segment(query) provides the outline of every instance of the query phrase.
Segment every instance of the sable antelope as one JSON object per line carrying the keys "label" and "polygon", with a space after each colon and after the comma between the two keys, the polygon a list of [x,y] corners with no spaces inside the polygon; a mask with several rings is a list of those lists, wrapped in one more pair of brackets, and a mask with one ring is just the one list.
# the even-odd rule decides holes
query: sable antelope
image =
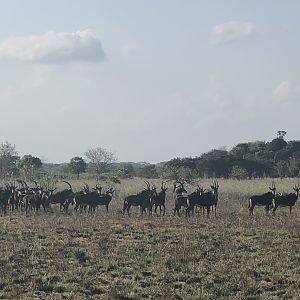
{"label": "sable antelope", "polygon": [[23,180],[18,179],[17,181],[19,184],[19,186],[15,193],[15,205],[16,209],[17,209],[21,208],[22,212],[25,207],[25,205],[24,196],[25,196],[29,193],[30,189],[26,182]]}
{"label": "sable antelope", "polygon": [[253,211],[255,206],[265,206],[265,209],[268,214],[269,210],[273,207],[273,200],[275,196],[276,191],[276,187],[274,182],[273,182],[271,187],[269,187],[269,188],[271,192],[268,192],[261,195],[254,195],[250,197],[249,202],[248,209],[249,207],[249,214],[252,215],[253,215]]}
{"label": "sable antelope", "polygon": [[152,192],[151,203],[151,209],[154,205],[154,210],[157,216],[157,209],[159,206],[160,210],[160,214],[161,214],[163,210],[163,217],[165,214],[165,208],[166,192],[168,188],[166,186],[166,182],[162,181],[161,187],[161,191],[158,193],[157,194],[156,190]]}
{"label": "sable antelope", "polygon": [[295,204],[298,199],[300,187],[298,182],[298,184],[293,187],[293,189],[295,192],[296,193],[291,193],[284,195],[276,195],[274,199],[274,204],[273,213],[274,215],[278,207],[289,207],[290,214],[291,214],[292,208]]}
{"label": "sable antelope", "polygon": [[214,203],[211,207],[213,212],[214,210],[215,214],[216,216],[216,210],[218,202],[218,193],[219,185],[217,180],[214,180],[211,186],[213,198],[214,198]]}
{"label": "sable antelope", "polygon": [[50,203],[56,204],[60,204],[60,211],[63,211],[68,212],[68,210],[69,206],[72,201],[74,194],[73,190],[72,192],[72,187],[70,183],[66,181],[61,181],[65,183],[69,186],[69,188],[51,195],[49,199],[50,201]]}
{"label": "sable antelope", "polygon": [[97,206],[100,205],[100,206],[105,205],[106,209],[107,213],[108,212],[108,208],[113,196],[114,191],[113,188],[109,188],[106,192],[105,194],[101,194],[101,190],[98,190],[98,197],[94,203],[90,206],[89,211],[90,209],[94,212]]}
{"label": "sable antelope", "polygon": [[[218,196],[217,192],[219,187],[218,184],[214,184],[214,189],[211,191],[205,192],[205,189],[204,189],[198,185],[197,191],[189,195],[188,194],[188,199],[187,203],[188,205],[186,211],[186,216],[190,216],[190,211],[194,212],[194,207],[199,207],[203,209],[203,214],[204,212],[205,207],[207,211],[207,216],[209,216],[210,210],[214,205],[215,207],[218,201]],[[216,214],[216,208],[215,210],[215,216]]]}
{"label": "sable antelope", "polygon": [[123,214],[124,216],[126,210],[129,217],[130,215],[130,210],[131,206],[140,207],[140,211],[142,216],[144,212],[147,207],[149,209],[149,213],[150,215],[150,207],[151,205],[150,200],[152,191],[151,190],[149,181],[145,181],[147,187],[144,190],[137,194],[127,196],[124,201],[123,210]]}
{"label": "sable antelope", "polygon": [[190,216],[190,214],[191,210],[193,215],[195,207],[199,207],[203,209],[203,213],[204,213],[204,209],[206,206],[206,201],[204,201],[205,199],[203,196],[205,189],[198,184],[197,183],[197,187],[196,191],[188,195],[187,198],[186,216]]}
{"label": "sable antelope", "polygon": [[15,187],[12,185],[6,184],[6,188],[0,190],[0,206],[1,214],[4,215],[7,213],[7,207],[8,209],[10,214],[11,214],[13,207],[13,198],[15,190]]}
{"label": "sable antelope", "polygon": [[40,200],[37,204],[37,211],[38,209],[39,211],[41,204],[43,208],[46,213],[48,207],[50,206],[50,200],[53,194],[56,190],[56,188],[52,182],[52,185],[49,184],[51,183],[48,183],[46,184],[41,186],[41,189],[42,193],[40,199]]}
{"label": "sable antelope", "polygon": [[[180,216],[180,211],[182,207],[187,207],[187,196],[183,196],[183,193],[187,193],[186,188],[185,190],[183,182],[179,181],[177,181],[174,183],[173,194],[175,193],[174,200],[175,200],[174,215],[177,213],[178,216]],[[179,185],[176,184],[178,183]]]}
{"label": "sable antelope", "polygon": [[89,207],[88,212],[91,213],[94,211],[95,211],[96,204],[99,197],[99,195],[97,191],[93,191],[86,194],[84,193],[78,193],[74,195],[74,198],[75,206],[74,210],[77,211],[80,205],[81,211],[83,210],[86,211],[86,207],[88,206]]}
{"label": "sable antelope", "polygon": [[[95,198],[93,199],[95,199],[97,195],[96,192],[98,185],[96,185],[96,188],[93,188],[94,192],[90,195],[90,188],[88,184],[86,183],[85,182],[82,191],[77,192],[73,194],[73,202],[75,205],[75,206],[74,210],[77,211],[79,206],[80,208],[80,212],[82,212],[84,210],[85,213],[88,205],[92,203],[91,202],[94,194]],[[100,187],[101,189],[103,188],[101,187]]]}

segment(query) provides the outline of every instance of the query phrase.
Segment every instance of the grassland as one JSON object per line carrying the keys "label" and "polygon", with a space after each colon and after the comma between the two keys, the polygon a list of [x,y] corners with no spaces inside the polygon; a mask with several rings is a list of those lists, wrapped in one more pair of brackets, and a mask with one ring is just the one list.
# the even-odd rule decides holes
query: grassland
{"label": "grassland", "polygon": [[[121,212],[123,196],[137,191],[144,186],[142,180],[129,180],[116,187],[116,195],[107,215],[102,207],[92,216],[75,213],[71,210],[69,214],[60,214],[57,207],[52,207],[52,213],[33,213],[27,217],[21,212],[14,214],[11,220],[7,217],[0,217],[0,299],[172,299],[300,299],[300,211],[298,202],[290,218],[288,209],[279,209],[276,216],[266,216],[262,208],[255,209],[253,218],[248,215],[247,200],[251,194],[265,191],[271,180],[243,181],[220,180],[220,199],[217,216],[208,217],[200,215],[187,219],[172,216],[173,199],[169,187],[168,193],[166,217],[139,217],[137,210],[133,211],[132,218],[122,216]],[[296,179],[277,180],[278,191],[290,191]],[[75,181],[71,184],[78,190],[84,183]],[[211,181],[201,181],[206,188]]]}

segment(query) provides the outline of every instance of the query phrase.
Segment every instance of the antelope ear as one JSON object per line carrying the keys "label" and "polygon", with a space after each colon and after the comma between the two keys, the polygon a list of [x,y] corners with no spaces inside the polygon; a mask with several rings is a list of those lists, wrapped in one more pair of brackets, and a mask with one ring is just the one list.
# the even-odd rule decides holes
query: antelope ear
{"label": "antelope ear", "polygon": [[212,190],[213,188],[215,187],[211,185]]}

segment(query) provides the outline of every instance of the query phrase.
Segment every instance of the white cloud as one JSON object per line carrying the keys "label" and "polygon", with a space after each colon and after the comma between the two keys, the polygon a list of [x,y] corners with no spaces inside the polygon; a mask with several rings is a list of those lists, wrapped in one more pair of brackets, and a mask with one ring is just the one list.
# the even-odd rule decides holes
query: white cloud
{"label": "white cloud", "polygon": [[211,34],[211,39],[214,44],[220,44],[232,42],[241,40],[255,35],[256,33],[255,26],[251,23],[247,22],[229,21],[229,22],[218,24],[213,27]]}
{"label": "white cloud", "polygon": [[290,80],[286,80],[282,82],[274,89],[273,94],[273,98],[274,98],[279,101],[284,102],[294,101],[300,99],[300,86],[298,85],[293,84]]}
{"label": "white cloud", "polygon": [[89,29],[84,31],[71,32],[58,32],[50,31],[42,35],[34,35],[22,37],[12,37],[0,43],[0,59],[19,60],[17,61],[49,64],[59,64],[77,61],[96,62],[103,61],[105,58],[105,54],[102,48],[101,42],[93,34]]}

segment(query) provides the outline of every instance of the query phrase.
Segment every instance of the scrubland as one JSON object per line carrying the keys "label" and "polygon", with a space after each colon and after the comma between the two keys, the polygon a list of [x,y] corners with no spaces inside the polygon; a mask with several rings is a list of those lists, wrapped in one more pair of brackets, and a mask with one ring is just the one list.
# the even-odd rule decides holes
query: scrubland
{"label": "scrubland", "polygon": [[[123,180],[121,185],[115,186],[116,194],[107,213],[103,207],[98,207],[96,213],[92,215],[74,212],[71,206],[69,213],[60,213],[58,207],[52,206],[49,212],[30,213],[27,218],[23,212],[17,212],[10,216],[0,217],[0,299],[176,299],[300,299],[300,211],[298,201],[290,217],[287,207],[278,209],[276,215],[266,215],[262,207],[255,208],[253,217],[248,214],[248,199],[250,195],[265,192],[271,183],[269,179],[245,181],[219,180],[220,190],[217,215],[204,216],[200,213],[190,218],[173,216],[172,211],[173,206],[172,187],[170,181],[167,198],[166,216],[139,216],[138,209],[133,207],[131,218],[121,213],[124,196],[137,192],[144,187],[143,179]],[[297,179],[276,180],[278,192],[290,192]],[[78,190],[83,186],[83,182],[73,181],[74,190]],[[211,180],[201,180],[201,184],[208,188]],[[188,191],[193,191],[194,187],[188,186]],[[161,182],[154,180],[158,188]],[[95,182],[90,181],[88,185],[93,186]]]}

